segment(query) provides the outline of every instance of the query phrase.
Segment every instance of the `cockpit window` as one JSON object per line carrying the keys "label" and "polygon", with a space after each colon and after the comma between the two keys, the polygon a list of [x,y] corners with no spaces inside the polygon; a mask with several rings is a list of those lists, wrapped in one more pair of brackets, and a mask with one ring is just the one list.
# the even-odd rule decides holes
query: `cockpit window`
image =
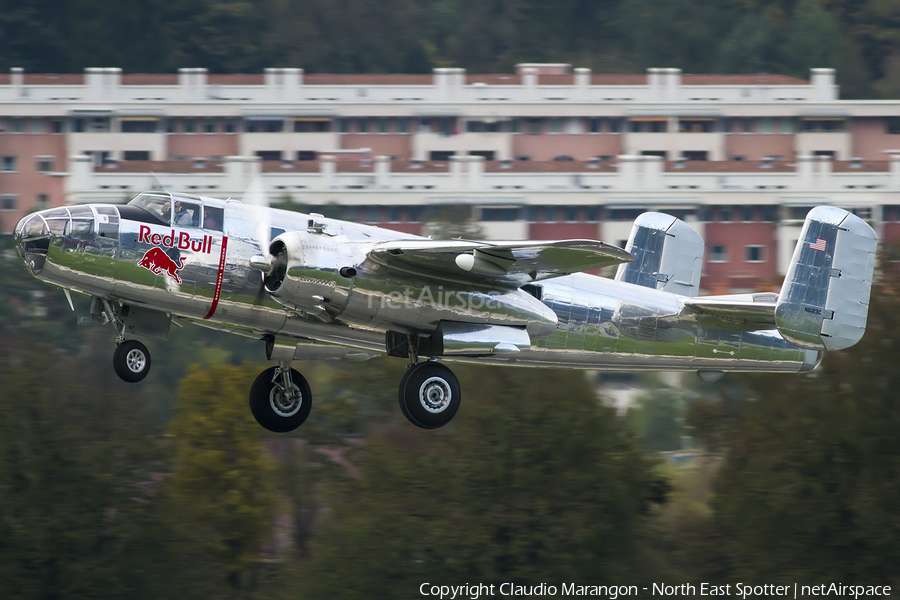
{"label": "cockpit window", "polygon": [[173,224],[188,227],[199,227],[200,223],[200,206],[194,203],[181,200],[176,197],[174,207],[174,213]]}
{"label": "cockpit window", "polygon": [[129,202],[128,204],[132,206],[136,206],[143,209],[162,221],[167,224],[171,223],[172,214],[171,198],[167,195],[146,193],[142,193]]}
{"label": "cockpit window", "polygon": [[46,212],[43,215],[47,222],[50,232],[56,235],[63,235],[69,223],[70,216],[68,210],[65,208],[58,208]]}

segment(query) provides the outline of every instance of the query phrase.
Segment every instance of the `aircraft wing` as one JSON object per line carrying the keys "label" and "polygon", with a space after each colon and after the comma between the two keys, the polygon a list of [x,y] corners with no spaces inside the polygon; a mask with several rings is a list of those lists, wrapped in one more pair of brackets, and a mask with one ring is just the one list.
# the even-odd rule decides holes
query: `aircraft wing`
{"label": "aircraft wing", "polygon": [[766,293],[737,295],[698,297],[686,299],[684,304],[686,308],[697,315],[702,324],[704,320],[708,321],[713,320],[715,325],[729,325],[731,329],[748,330],[771,329],[776,328],[775,319],[775,310],[777,298],[777,294]]}
{"label": "aircraft wing", "polygon": [[418,276],[469,283],[518,287],[531,282],[633,261],[631,254],[619,248],[602,242],[589,240],[527,241],[500,241],[496,242],[457,240],[399,240],[379,244],[368,253],[366,263],[373,267]]}

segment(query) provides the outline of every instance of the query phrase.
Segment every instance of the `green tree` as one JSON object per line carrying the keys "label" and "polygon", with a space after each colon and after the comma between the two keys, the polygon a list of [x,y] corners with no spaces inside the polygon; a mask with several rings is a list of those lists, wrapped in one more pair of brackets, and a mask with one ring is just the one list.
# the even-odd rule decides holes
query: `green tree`
{"label": "green tree", "polygon": [[453,424],[440,431],[421,431],[404,422],[382,427],[369,436],[355,471],[327,486],[326,504],[333,510],[313,542],[313,557],[299,572],[302,588],[309,597],[330,597],[339,589],[343,598],[410,597],[422,582],[536,583],[543,581],[634,581],[641,571],[635,568],[636,538],[652,503],[664,501],[667,486],[611,410],[599,406],[595,392],[579,372],[460,367],[464,390],[469,391]]}
{"label": "green tree", "polygon": [[[198,598],[204,586],[197,576],[204,571],[201,564],[187,559],[196,546],[183,538],[168,518],[162,481],[170,466],[164,446],[159,443],[158,433],[130,399],[102,378],[91,377],[80,364],[31,341],[17,351],[16,360],[0,364],[0,598],[154,598],[170,596],[173,590]],[[54,357],[52,371],[35,365],[45,365],[47,355]]]}
{"label": "green tree", "polygon": [[202,367],[192,366],[181,385],[169,431],[174,439],[175,470],[170,481],[170,497],[183,525],[189,528],[197,539],[205,540],[224,574],[225,588],[234,593],[253,588],[258,582],[261,553],[270,533],[275,499],[272,485],[273,463],[265,451],[260,436],[261,430],[254,420],[247,406],[246,394],[257,369],[249,366],[210,365]]}
{"label": "green tree", "polygon": [[900,425],[900,371],[895,367],[900,359],[900,341],[895,333],[900,325],[900,295],[890,279],[873,289],[868,330],[859,346],[827,356],[821,368],[805,376],[757,376],[741,378],[751,397],[740,405],[740,417],[729,431],[725,461],[717,481],[713,503],[717,527],[728,542],[721,549],[729,559],[731,575],[775,582],[803,580],[898,582],[896,565],[900,559],[900,509],[894,500],[900,493],[900,440],[896,433]]}

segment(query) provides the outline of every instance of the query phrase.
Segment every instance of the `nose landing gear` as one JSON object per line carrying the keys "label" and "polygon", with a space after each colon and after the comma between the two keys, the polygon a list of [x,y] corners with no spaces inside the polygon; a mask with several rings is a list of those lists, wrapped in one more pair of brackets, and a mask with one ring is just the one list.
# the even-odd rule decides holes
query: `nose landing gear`
{"label": "nose landing gear", "polygon": [[122,380],[131,383],[135,383],[144,379],[149,372],[151,364],[150,353],[144,344],[136,340],[126,340],[117,345],[113,355],[113,366],[116,373]]}

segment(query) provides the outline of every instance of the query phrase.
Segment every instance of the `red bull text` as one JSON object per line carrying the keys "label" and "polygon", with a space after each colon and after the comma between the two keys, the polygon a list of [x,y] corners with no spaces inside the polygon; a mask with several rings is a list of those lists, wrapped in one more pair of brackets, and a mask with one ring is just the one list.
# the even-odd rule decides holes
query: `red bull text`
{"label": "red bull text", "polygon": [[214,238],[210,235],[205,235],[200,239],[192,239],[190,233],[184,231],[176,233],[174,229],[165,235],[158,233],[151,233],[151,227],[142,225],[139,230],[138,242],[171,248],[177,248],[181,250],[190,250],[194,252],[208,254],[212,253],[212,249]]}

